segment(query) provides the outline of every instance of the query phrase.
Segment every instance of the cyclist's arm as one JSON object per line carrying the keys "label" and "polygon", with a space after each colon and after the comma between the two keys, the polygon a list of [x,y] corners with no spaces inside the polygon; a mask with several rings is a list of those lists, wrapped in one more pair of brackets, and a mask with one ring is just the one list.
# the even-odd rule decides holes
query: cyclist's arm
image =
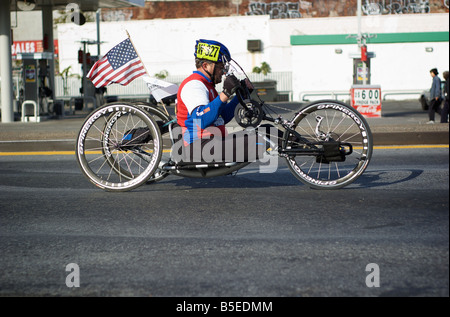
{"label": "cyclist's arm", "polygon": [[231,121],[234,117],[234,115],[235,109],[239,102],[239,100],[236,95],[230,102],[223,107],[222,106],[222,110],[220,114],[224,120],[225,124],[226,124]]}
{"label": "cyclist's arm", "polygon": [[213,124],[218,118],[221,113],[221,108],[226,104],[221,101],[219,97],[216,97],[213,101],[206,105],[201,105],[194,109],[192,116],[196,122],[200,122],[201,129],[205,129]]}
{"label": "cyclist's arm", "polygon": [[187,109],[189,113],[200,125],[201,129],[204,129],[212,125],[217,119],[221,112],[221,108],[227,104],[221,101],[220,96],[216,97],[213,101],[209,101],[209,93],[206,87],[200,81],[194,80],[185,85],[181,91],[180,96]]}

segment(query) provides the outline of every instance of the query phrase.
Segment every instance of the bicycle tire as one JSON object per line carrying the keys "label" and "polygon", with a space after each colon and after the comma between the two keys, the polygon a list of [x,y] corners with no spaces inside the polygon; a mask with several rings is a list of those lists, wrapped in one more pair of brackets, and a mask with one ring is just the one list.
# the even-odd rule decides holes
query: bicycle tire
{"label": "bicycle tire", "polygon": [[[171,157],[170,151],[171,153],[172,142],[167,146],[165,145],[164,140],[165,138],[170,140],[170,136],[168,132],[164,133],[161,132],[162,140],[162,155],[160,161],[160,165],[153,174],[147,181],[146,184],[151,184],[162,180],[169,176],[171,172],[161,169],[160,166],[170,161]],[[166,125],[174,119],[168,114],[164,112],[158,108],[153,104],[146,102],[135,102],[136,106],[143,108],[147,112],[156,120],[158,119]]]}
{"label": "bicycle tire", "polygon": [[[167,114],[159,109],[154,105],[150,103],[146,102],[137,102],[129,103],[119,102],[118,102],[108,104],[110,105],[119,105],[124,104],[136,106],[146,111],[156,122],[160,121],[165,125],[173,119]],[[171,145],[166,147],[164,145],[164,138],[166,137],[170,139],[168,133],[164,133],[164,135],[160,129],[162,140],[162,155],[160,161],[160,165],[169,162],[170,158],[170,153]],[[159,181],[167,177],[170,173],[169,171],[165,171],[158,167],[153,174],[147,181],[146,183],[149,184]],[[131,179],[134,176],[126,169],[121,169],[117,164],[112,158],[107,156],[108,163],[117,173],[121,173],[123,177]],[[107,125],[105,122],[105,129]]]}
{"label": "bicycle tire", "polygon": [[[283,149],[299,147],[306,148],[310,147],[305,143],[317,144],[321,142],[337,141],[351,144],[354,151],[341,162],[337,161],[329,162],[316,155],[305,156],[301,155],[291,155],[286,157],[287,165],[296,178],[313,189],[336,189],[344,187],[354,182],[366,169],[371,159],[373,150],[373,138],[369,125],[363,116],[353,108],[341,102],[333,100],[322,100],[308,105],[297,114],[292,121],[292,128],[302,136],[301,142],[291,133],[286,131],[283,137]],[[319,137],[317,133],[318,129],[324,133]],[[322,118],[323,124],[317,121],[318,116]],[[328,135],[328,139],[324,139],[324,135]]]}
{"label": "bicycle tire", "polygon": [[[93,184],[107,191],[126,191],[134,189],[145,183],[154,173],[160,162],[162,151],[162,139],[157,123],[146,111],[136,106],[126,103],[106,104],[92,112],[86,119],[81,128],[77,138],[76,147],[76,158],[82,172]],[[131,130],[139,127],[148,129],[149,140],[144,143],[127,147],[123,137]],[[125,177],[125,169],[129,174]]]}

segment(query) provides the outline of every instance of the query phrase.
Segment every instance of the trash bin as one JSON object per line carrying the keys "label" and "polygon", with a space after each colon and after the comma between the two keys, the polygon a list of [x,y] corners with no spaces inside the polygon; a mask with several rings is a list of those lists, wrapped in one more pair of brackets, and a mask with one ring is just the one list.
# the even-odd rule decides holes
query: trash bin
{"label": "trash bin", "polygon": [[277,91],[276,87],[277,85],[277,81],[273,80],[265,80],[261,82],[253,82],[253,84],[255,88],[254,92],[252,93],[252,98],[257,99],[256,95],[253,95],[257,93],[262,100],[265,101],[276,101],[277,99]]}
{"label": "trash bin", "polygon": [[75,110],[78,111],[82,110],[84,105],[84,101],[83,98],[75,98],[74,102],[75,104]]}
{"label": "trash bin", "polygon": [[53,104],[53,111],[56,116],[64,116],[64,101],[62,100],[55,100]]}

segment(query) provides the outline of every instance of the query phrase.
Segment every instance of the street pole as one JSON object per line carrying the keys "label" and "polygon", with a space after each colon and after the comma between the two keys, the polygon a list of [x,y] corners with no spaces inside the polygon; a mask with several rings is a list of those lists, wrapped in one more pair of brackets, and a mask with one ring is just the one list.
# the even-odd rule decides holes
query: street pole
{"label": "street pole", "polygon": [[82,64],[83,70],[82,72],[83,76],[82,80],[83,96],[83,108],[86,107],[87,103],[86,97],[87,85],[87,81],[86,77],[87,73],[86,67],[87,68],[86,50],[86,46],[87,42],[85,41],[83,41],[83,55]]}
{"label": "street pole", "polygon": [[362,4],[362,0],[357,0],[357,13],[358,31],[358,35],[357,39],[358,43],[358,47],[362,46],[361,45],[362,34],[361,29],[361,20]]}
{"label": "street pole", "polygon": [[235,4],[236,5],[237,15],[239,15],[239,6],[242,2],[242,0],[232,0],[232,4]]}
{"label": "street pole", "polygon": [[97,38],[97,55],[99,59],[100,57],[100,23],[100,15],[101,9],[98,9],[96,12],[96,16]]}
{"label": "street pole", "polygon": [[0,1],[0,65],[1,95],[1,121],[5,123],[8,122],[14,122],[13,97],[12,65],[11,52],[11,37],[10,1]]}
{"label": "street pole", "polygon": [[[361,45],[365,45],[365,41],[363,37],[361,28],[362,8],[362,0],[357,0],[357,10],[358,30],[358,38],[357,36],[358,48],[361,53]],[[362,61],[363,71],[362,78],[363,76],[363,85],[367,85],[367,78],[366,74],[367,70],[367,66],[366,62]]]}

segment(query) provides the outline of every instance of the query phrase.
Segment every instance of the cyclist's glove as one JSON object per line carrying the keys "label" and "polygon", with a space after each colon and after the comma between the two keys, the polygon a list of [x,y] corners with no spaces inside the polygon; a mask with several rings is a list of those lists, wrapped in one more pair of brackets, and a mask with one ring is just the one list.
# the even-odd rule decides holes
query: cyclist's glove
{"label": "cyclist's glove", "polygon": [[229,75],[231,76],[227,76],[224,82],[223,87],[223,92],[229,99],[231,95],[233,95],[240,86],[240,81],[233,75]]}
{"label": "cyclist's glove", "polygon": [[250,94],[254,91],[254,87],[252,83],[250,82],[248,78],[245,79],[241,81],[241,85],[242,85],[247,88]]}

